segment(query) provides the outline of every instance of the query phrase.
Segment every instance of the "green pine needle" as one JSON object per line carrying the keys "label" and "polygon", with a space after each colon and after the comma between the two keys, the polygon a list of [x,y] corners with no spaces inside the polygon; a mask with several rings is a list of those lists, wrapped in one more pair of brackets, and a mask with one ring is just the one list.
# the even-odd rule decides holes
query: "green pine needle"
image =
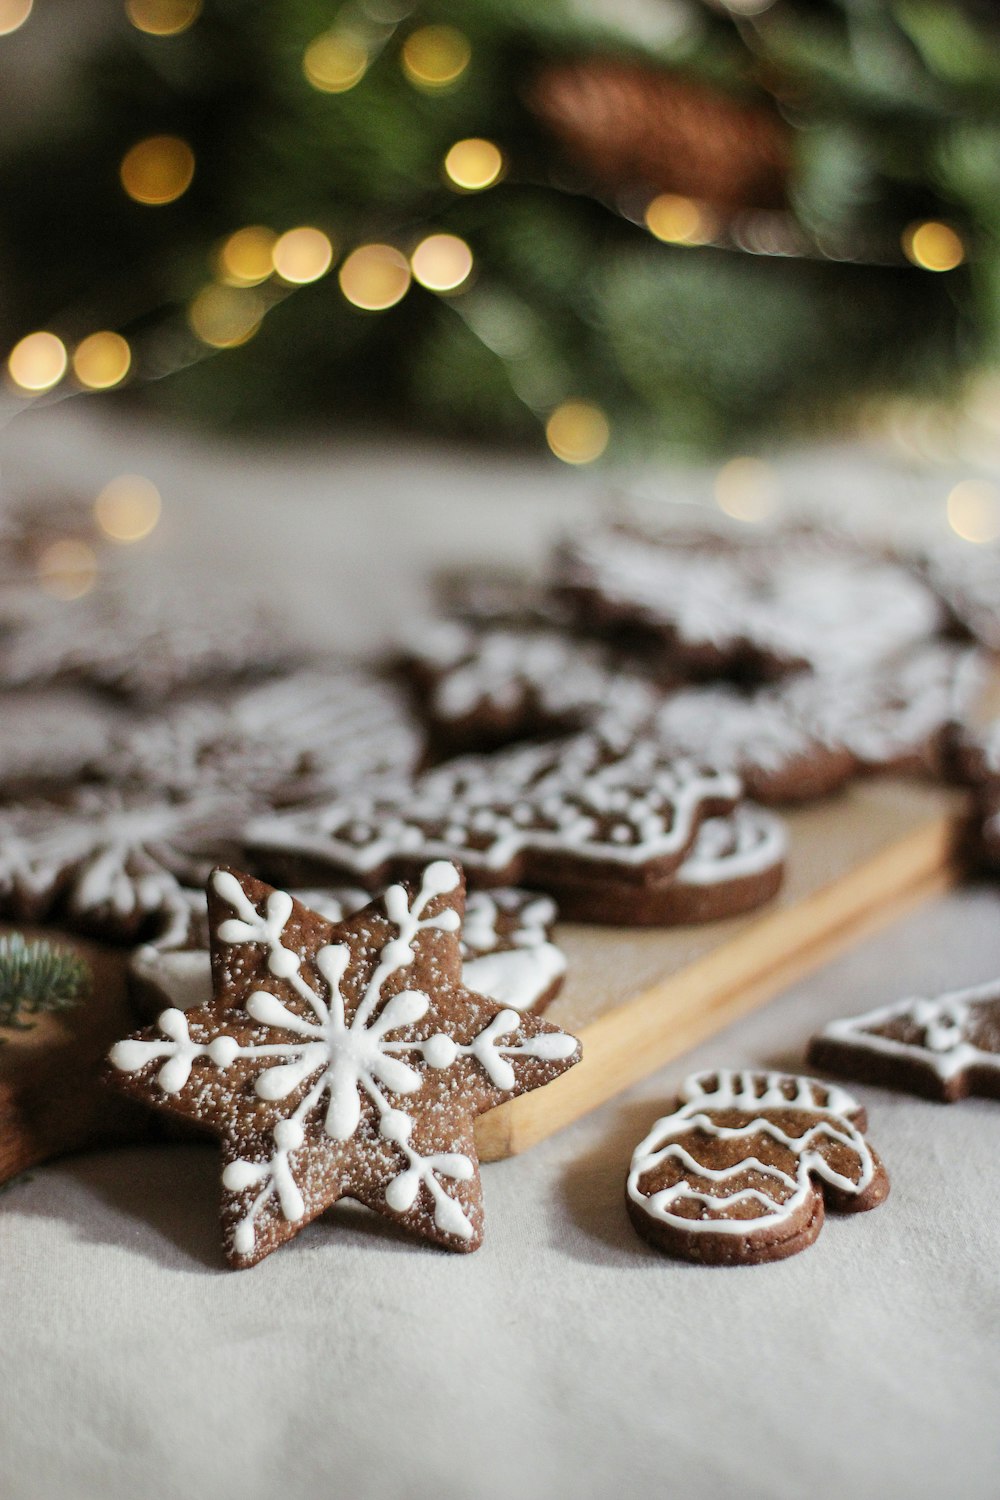
{"label": "green pine needle", "polygon": [[0,1027],[22,1030],[29,1029],[33,1023],[22,1018],[29,1015],[65,1010],[86,998],[91,988],[91,974],[85,962],[73,952],[57,948],[43,940],[29,943],[18,933],[0,938]]}

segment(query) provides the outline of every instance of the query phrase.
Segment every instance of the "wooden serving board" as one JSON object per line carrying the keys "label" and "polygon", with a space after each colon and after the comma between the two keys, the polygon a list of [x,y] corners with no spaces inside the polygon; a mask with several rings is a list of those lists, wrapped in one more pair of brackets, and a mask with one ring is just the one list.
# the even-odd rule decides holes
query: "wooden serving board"
{"label": "wooden serving board", "polygon": [[[555,936],[570,960],[566,985],[545,1015],[582,1039],[583,1062],[543,1089],[501,1106],[476,1121],[479,1156],[488,1162],[521,1152],[562,1128],[774,996],[778,991],[901,911],[947,887],[957,867],[951,855],[963,796],[954,790],[913,781],[875,780],[857,783],[836,798],[789,815],[790,851],[785,886],[776,900],[755,912],[723,922],[671,929],[622,929],[563,924]],[[99,1064],[112,1042],[135,1026],[125,994],[125,952],[65,934],[34,930],[80,952],[94,968],[94,992],[88,1003],[58,1015],[41,1016],[30,1030],[7,1033],[0,1049],[0,1181],[38,1162],[87,1147],[160,1137],[162,1118],[116,1098],[99,1082]]]}
{"label": "wooden serving board", "polygon": [[476,1138],[481,1160],[496,1160],[523,1151],[562,1128],[758,1006],[845,947],[952,882],[956,868],[953,852],[963,795],[953,789],[901,779],[858,781],[837,797],[789,814],[790,851],[784,888],[775,901],[753,913],[722,922],[672,929],[625,929],[562,925],[555,936],[570,960],[566,985],[545,1016],[581,1038],[583,1061],[547,1087],[498,1107],[477,1121]]}

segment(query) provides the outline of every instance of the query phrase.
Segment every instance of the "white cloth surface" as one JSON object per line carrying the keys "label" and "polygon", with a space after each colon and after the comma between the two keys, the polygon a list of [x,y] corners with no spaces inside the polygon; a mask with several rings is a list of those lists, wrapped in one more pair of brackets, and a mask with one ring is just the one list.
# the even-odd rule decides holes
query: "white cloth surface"
{"label": "white cloth surface", "polygon": [[[804,1043],[820,1022],[915,993],[933,994],[1000,974],[1000,891],[971,887],[914,912],[707,1044],[525,1156],[484,1167],[487,1243],[468,1258],[424,1249],[358,1209],[338,1208],[249,1273],[223,1270],[218,1251],[218,1160],[209,1146],[96,1153],[38,1170],[0,1195],[0,1495],[5,1500],[247,1500],[330,1496],[361,1500],[602,1500],[609,1496],[760,1500],[918,1500],[945,1495],[992,1500],[1000,1490],[1000,1103],[976,1100],[949,1107],[859,1085],[893,1188],[883,1208],[852,1218],[830,1215],[816,1246],[784,1263],[709,1270],[671,1262],[634,1235],[622,1197],[630,1151],[689,1071],[721,1065],[801,1067]],[[283,519],[298,537],[306,594],[326,576],[324,634],[385,628],[396,610],[419,599],[418,578],[447,532],[450,561],[467,553],[532,556],[545,526],[581,505],[571,475],[472,460],[326,455],[323,462],[229,455],[109,426],[73,408],[42,414],[5,438],[7,472],[45,472],[96,486],[125,467],[150,472],[165,491],[166,527],[193,551],[220,549],[230,535],[242,568],[280,548]],[[382,588],[373,588],[373,538],[382,550]],[[198,518],[200,541],[184,533],[184,519]],[[356,518],[344,547],[336,529]],[[309,524],[326,545],[310,547]]]}

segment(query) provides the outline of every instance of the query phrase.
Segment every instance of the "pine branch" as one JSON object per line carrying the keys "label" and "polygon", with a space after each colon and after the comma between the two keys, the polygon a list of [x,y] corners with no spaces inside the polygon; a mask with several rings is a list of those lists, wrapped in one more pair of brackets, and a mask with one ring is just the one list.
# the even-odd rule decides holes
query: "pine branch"
{"label": "pine branch", "polygon": [[32,1022],[25,1020],[25,1016],[65,1010],[82,1001],[90,992],[92,976],[86,963],[74,953],[53,946],[44,940],[28,944],[20,934],[0,938],[0,1027],[21,1030],[31,1029]]}

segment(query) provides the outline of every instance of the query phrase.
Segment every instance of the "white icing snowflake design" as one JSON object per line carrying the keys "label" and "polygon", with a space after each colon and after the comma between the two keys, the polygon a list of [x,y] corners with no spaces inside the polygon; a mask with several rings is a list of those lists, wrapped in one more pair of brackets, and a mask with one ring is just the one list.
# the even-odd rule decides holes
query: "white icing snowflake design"
{"label": "white icing snowflake design", "polygon": [[[467,898],[461,936],[464,986],[523,1013],[537,1009],[541,998],[552,995],[567,968],[566,955],[549,937],[558,915],[554,902],[546,896],[510,888],[473,892]],[[159,1007],[167,1005],[185,1010],[210,1003],[212,991],[210,956],[204,891],[183,890],[183,904],[170,913],[166,928],[156,939],[137,948],[129,963],[129,975],[140,1010],[149,986],[156,993]],[[340,887],[325,891],[292,891],[293,899],[333,924],[359,911],[371,901],[370,893],[356,888]]]}
{"label": "white icing snowflake design", "polygon": [[234,838],[244,807],[222,789],[175,799],[102,787],[86,787],[63,799],[8,807],[0,813],[0,910],[22,920],[41,920],[56,907],[73,925],[119,937],[130,936],[151,920],[169,918],[186,905],[182,886],[205,878],[216,854]]}
{"label": "white icing snowflake design", "polygon": [[[385,942],[352,1015],[342,985],[353,955],[348,944],[323,945],[311,960],[312,980],[305,974],[303,959],[282,942],[294,905],[289,894],[273,890],[259,912],[231,872],[215,871],[213,887],[236,915],[221,922],[216,933],[221,944],[254,944],[266,949],[268,973],[290,988],[303,1007],[295,1009],[263,987],[250,993],[244,1009],[269,1039],[243,1045],[225,1029],[225,1013],[215,1035],[193,1035],[187,1013],[171,1008],[158,1018],[159,1038],[125,1040],[112,1049],[112,1066],[131,1073],[159,1063],[156,1080],[163,1093],[176,1095],[187,1085],[196,1063],[206,1060],[222,1073],[249,1060],[255,1096],[278,1107],[279,1117],[270,1129],[270,1153],[264,1161],[237,1157],[224,1168],[223,1186],[234,1195],[253,1194],[235,1227],[232,1246],[240,1259],[254,1256],[261,1214],[276,1210],[292,1225],[307,1215],[301,1182],[308,1171],[307,1122],[322,1107],[322,1133],[332,1142],[346,1143],[356,1137],[366,1103],[376,1111],[379,1137],[398,1151],[398,1170],[385,1186],[384,1203],[393,1213],[406,1214],[424,1187],[433,1204],[433,1223],[442,1234],[468,1242],[475,1229],[463,1206],[445,1184],[466,1182],[475,1175],[475,1162],[463,1152],[421,1153],[411,1141],[416,1119],[401,1104],[412,1097],[417,1105],[428,1072],[446,1073],[461,1059],[473,1059],[497,1091],[515,1090],[515,1061],[530,1058],[566,1064],[578,1051],[575,1039],[552,1029],[526,1037],[518,1034],[523,1020],[513,1009],[502,1009],[466,1044],[442,1029],[416,1041],[400,1035],[427,1015],[433,1004],[424,991],[404,988],[385,998],[386,981],[415,962],[415,942],[427,928],[457,933],[461,920],[451,907],[426,915],[436,898],[455,890],[461,877],[453,864],[441,861],[428,865],[413,900],[402,885],[391,886],[381,900],[396,934]],[[282,1104],[298,1099],[284,1114]]]}

